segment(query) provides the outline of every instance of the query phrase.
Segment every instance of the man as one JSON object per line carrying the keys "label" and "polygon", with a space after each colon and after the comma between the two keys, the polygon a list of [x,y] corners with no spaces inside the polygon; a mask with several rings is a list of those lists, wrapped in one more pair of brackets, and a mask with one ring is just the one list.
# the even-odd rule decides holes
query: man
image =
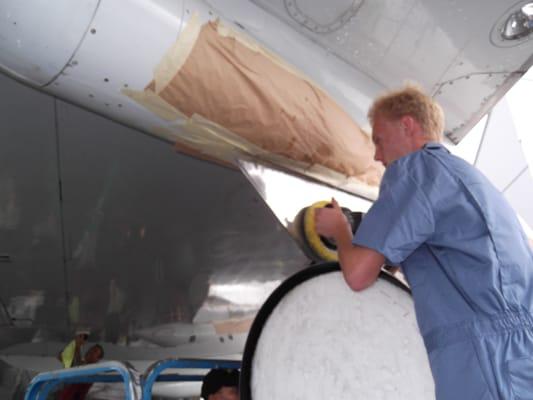
{"label": "man", "polygon": [[452,155],[439,143],[444,124],[443,112],[433,100],[413,86],[377,98],[369,112],[376,159],[386,166],[378,198],[366,215],[353,238],[338,204],[333,200],[333,209],[319,209],[316,214],[317,231],[322,235],[336,239],[342,272],[347,283],[353,290],[363,290],[375,281],[385,260],[401,267],[412,289],[418,323],[428,354],[438,400],[533,399],[533,255],[515,214],[503,197],[480,172],[462,160]]}
{"label": "man", "polygon": [[[92,385],[91,383],[79,383],[68,385],[58,393],[58,400],[83,400],[86,396]],[[102,359],[104,355],[104,352],[102,346],[98,344],[95,344],[88,349],[83,359],[79,365],[86,365],[96,363]]]}
{"label": "man", "polygon": [[82,364],[81,349],[87,340],[89,334],[85,332],[81,332],[76,334],[75,338],[59,353],[58,357],[59,361],[63,364],[64,368],[69,368],[77,366]]}
{"label": "man", "polygon": [[239,394],[238,390],[239,384],[239,373],[237,370],[215,369],[211,369],[205,377],[202,384],[201,397],[205,400],[239,400]]}

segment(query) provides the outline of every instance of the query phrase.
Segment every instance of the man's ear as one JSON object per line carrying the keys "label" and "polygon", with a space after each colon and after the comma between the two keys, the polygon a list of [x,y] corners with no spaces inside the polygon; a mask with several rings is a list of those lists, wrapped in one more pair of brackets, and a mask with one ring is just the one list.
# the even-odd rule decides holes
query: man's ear
{"label": "man's ear", "polygon": [[400,121],[404,130],[408,136],[413,136],[418,134],[421,132],[421,128],[419,123],[415,118],[410,115],[405,115],[401,117]]}
{"label": "man's ear", "polygon": [[412,135],[414,124],[415,122],[412,116],[408,115],[405,115],[400,118],[401,127],[405,130],[403,131],[409,135]]}

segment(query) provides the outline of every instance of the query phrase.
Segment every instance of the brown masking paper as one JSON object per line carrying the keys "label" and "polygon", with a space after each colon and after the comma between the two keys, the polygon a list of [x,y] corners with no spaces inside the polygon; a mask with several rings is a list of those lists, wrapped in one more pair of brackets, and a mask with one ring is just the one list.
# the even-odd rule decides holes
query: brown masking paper
{"label": "brown masking paper", "polygon": [[[193,17],[181,37],[185,39],[169,51],[156,70],[155,78],[146,88],[144,92],[128,93],[132,98],[166,120],[170,120],[176,116],[183,116],[190,120],[195,116],[228,134],[217,134],[217,140],[226,140],[239,148],[239,144],[243,144],[242,152],[253,148],[311,166],[316,165],[324,167],[348,177],[353,177],[365,184],[372,186],[378,186],[383,172],[382,166],[373,160],[374,149],[372,141],[334,100],[317,86],[256,44],[216,22],[209,22],[199,28]],[[202,143],[200,138],[193,143],[189,140],[184,141],[188,146],[201,147]],[[198,124],[198,130],[203,131],[205,124]],[[212,129],[207,135],[212,139],[213,133]],[[174,108],[174,113],[167,106]]]}

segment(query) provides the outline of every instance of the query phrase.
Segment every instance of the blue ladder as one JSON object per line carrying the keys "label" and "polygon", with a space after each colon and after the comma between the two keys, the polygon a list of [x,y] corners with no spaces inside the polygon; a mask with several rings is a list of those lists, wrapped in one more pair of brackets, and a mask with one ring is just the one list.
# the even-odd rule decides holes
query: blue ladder
{"label": "blue ladder", "polygon": [[30,383],[25,395],[25,400],[45,400],[49,394],[60,384],[90,383],[99,382],[124,382],[125,400],[151,400],[154,382],[201,382],[205,374],[184,374],[176,373],[162,374],[167,369],[202,369],[209,370],[214,368],[233,369],[240,369],[241,361],[227,360],[197,359],[165,359],[153,363],[138,380],[133,369],[124,363],[116,361],[105,362],[84,366],[41,373],[34,377]]}
{"label": "blue ladder", "polygon": [[141,392],[139,383],[135,377],[133,370],[124,363],[116,361],[109,361],[100,363],[84,366],[41,373],[34,377],[29,385],[25,395],[25,400],[45,400],[50,392],[61,383],[71,384],[78,383],[111,382],[123,382],[124,386],[125,400],[140,400],[137,394]]}

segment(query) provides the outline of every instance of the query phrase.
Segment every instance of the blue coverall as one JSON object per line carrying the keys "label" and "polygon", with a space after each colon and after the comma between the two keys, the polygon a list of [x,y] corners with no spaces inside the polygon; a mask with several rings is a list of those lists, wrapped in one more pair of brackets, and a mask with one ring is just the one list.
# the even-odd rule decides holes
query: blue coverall
{"label": "blue coverall", "polygon": [[371,248],[382,254],[393,264],[400,265],[412,289],[418,324],[427,350],[438,400],[533,399],[533,255],[527,239],[514,212],[502,195],[479,171],[464,161],[452,155],[440,143],[428,143],[420,150],[398,159],[388,166],[381,184],[379,197],[364,218],[353,240],[354,244]]}

